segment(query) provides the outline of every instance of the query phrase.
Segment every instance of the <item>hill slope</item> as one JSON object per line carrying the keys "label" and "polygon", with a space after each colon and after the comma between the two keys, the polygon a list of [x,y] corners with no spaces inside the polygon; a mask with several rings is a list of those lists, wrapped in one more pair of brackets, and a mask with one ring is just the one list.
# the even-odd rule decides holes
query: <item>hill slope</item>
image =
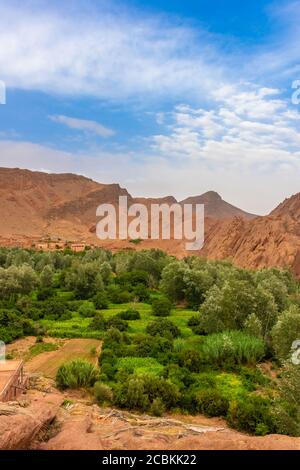
{"label": "hill slope", "polygon": [[[50,174],[17,169],[0,168],[0,237],[7,239],[12,237],[22,240],[22,238],[34,239],[45,236],[58,237],[65,239],[83,240],[113,249],[133,247],[128,241],[100,241],[95,237],[96,207],[102,203],[112,203],[117,205],[119,196],[124,195],[128,196],[128,203],[142,203],[148,206],[152,203],[161,203],[172,204],[178,201],[172,196],[157,199],[149,198],[134,198],[123,188],[116,184],[101,184],[85,177],[72,174]],[[233,206],[222,199],[217,193],[211,191],[202,195],[190,197],[180,202],[182,204],[205,204],[205,246],[200,252],[188,252],[216,259],[224,259],[229,258],[239,265],[252,268],[267,266],[289,266],[300,277],[300,192],[284,201],[268,216],[258,217]],[[186,256],[185,241],[172,240],[145,240],[136,249],[159,247],[177,256]]]}

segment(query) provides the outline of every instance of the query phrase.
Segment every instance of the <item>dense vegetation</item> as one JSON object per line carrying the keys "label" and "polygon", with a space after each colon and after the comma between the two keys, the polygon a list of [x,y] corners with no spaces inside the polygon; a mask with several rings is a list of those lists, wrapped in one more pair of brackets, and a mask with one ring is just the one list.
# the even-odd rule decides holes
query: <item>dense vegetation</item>
{"label": "dense vegetation", "polygon": [[261,435],[273,432],[300,435],[300,366],[291,364],[291,344],[300,337],[300,302],[299,285],[288,270],[264,269],[255,272],[235,267],[229,262],[212,261],[191,257],[179,261],[158,250],[140,251],[129,250],[114,254],[101,249],[87,251],[79,254],[68,252],[40,252],[15,249],[0,249],[0,339],[6,343],[26,335],[65,337],[83,337],[104,339],[98,369],[82,361],[65,364],[58,370],[57,381],[60,388],[91,387],[99,404],[112,403],[116,406],[148,412],[158,416],[169,410],[225,417],[230,425],[240,430]]}

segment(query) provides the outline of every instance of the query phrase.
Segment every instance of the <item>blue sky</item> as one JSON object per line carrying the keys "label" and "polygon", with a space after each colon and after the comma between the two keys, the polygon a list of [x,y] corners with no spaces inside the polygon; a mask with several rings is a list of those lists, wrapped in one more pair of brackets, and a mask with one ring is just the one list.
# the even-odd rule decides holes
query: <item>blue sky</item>
{"label": "blue sky", "polygon": [[300,78],[299,48],[300,32],[300,1],[286,1],[189,0],[116,1],[112,0],[33,1],[0,0],[0,80],[5,81],[7,94],[6,105],[0,105],[0,165],[46,171],[79,173],[105,183],[118,182],[134,195],[159,196],[171,194],[180,199],[209,190],[216,190],[227,200],[253,212],[265,214],[283,199],[299,191],[300,149],[300,106],[292,103],[292,83]]}

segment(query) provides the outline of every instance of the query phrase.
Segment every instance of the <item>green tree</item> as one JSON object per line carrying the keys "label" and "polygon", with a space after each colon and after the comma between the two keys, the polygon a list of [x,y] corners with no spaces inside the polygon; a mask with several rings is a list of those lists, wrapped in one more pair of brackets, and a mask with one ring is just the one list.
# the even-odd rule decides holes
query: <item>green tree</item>
{"label": "green tree", "polygon": [[292,344],[295,340],[300,339],[300,308],[296,306],[292,306],[280,314],[277,322],[273,328],[271,333],[273,344],[274,349],[277,357],[281,360],[288,359],[291,355],[291,350]]}

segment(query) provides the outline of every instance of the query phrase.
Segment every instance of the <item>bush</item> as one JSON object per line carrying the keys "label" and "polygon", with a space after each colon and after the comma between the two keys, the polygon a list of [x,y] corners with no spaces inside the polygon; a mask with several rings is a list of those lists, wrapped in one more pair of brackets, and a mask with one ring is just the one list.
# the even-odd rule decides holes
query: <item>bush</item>
{"label": "bush", "polygon": [[112,303],[118,304],[127,303],[131,302],[133,299],[133,294],[127,291],[122,289],[120,286],[116,285],[110,285],[108,289],[108,294],[110,299]]}
{"label": "bush", "polygon": [[141,318],[140,313],[136,310],[131,308],[125,311],[121,312],[117,314],[117,317],[122,319],[123,320],[128,320],[126,321],[133,320],[138,320]]}
{"label": "bush", "polygon": [[86,318],[90,318],[94,316],[95,314],[96,313],[94,304],[91,302],[86,303],[82,304],[78,310],[78,312],[82,317]]}
{"label": "bush", "polygon": [[63,315],[67,313],[68,307],[67,303],[63,300],[57,299],[52,299],[44,302],[41,306],[43,313],[44,317],[50,320],[60,320]]}
{"label": "bush", "polygon": [[152,336],[160,335],[169,338],[175,338],[179,337],[181,333],[179,329],[173,322],[166,319],[161,319],[163,320],[156,320],[148,324],[146,328],[146,332]]}
{"label": "bush", "polygon": [[155,398],[157,399],[154,399],[150,407],[150,413],[155,416],[157,417],[161,417],[164,413],[165,411],[165,407],[161,399],[159,398]]}
{"label": "bush", "polygon": [[43,301],[48,299],[51,297],[53,297],[55,291],[50,287],[43,287],[42,289],[41,287],[37,293],[37,297],[36,297],[38,301]]}
{"label": "bush", "polygon": [[153,375],[144,375],[140,376],[136,375],[128,376],[130,377],[116,388],[115,401],[118,406],[126,407],[132,409],[138,409],[142,411],[151,410],[151,405],[156,399],[160,399],[163,406],[167,409],[174,407],[178,402],[180,398],[180,394],[177,386],[166,380],[156,377]]}
{"label": "bush", "polygon": [[272,415],[276,424],[277,429],[276,432],[299,437],[300,435],[300,369],[299,365],[294,365],[290,363],[285,363],[278,382],[279,394],[276,398],[274,405],[272,408]]}
{"label": "bush", "polygon": [[113,400],[113,393],[110,387],[100,382],[96,382],[94,386],[94,391],[95,397],[98,403],[100,404],[107,403],[111,403]]}
{"label": "bush", "polygon": [[94,317],[90,323],[89,327],[91,330],[102,331],[106,329],[106,322],[103,315],[100,313],[96,313]]}
{"label": "bush", "polygon": [[185,368],[192,372],[200,372],[203,362],[201,356],[201,355],[197,350],[191,349],[190,349],[182,351],[179,355],[179,362],[180,366]]}
{"label": "bush", "polygon": [[135,347],[135,352],[137,356],[142,357],[152,357],[156,358],[169,352],[173,351],[173,344],[172,340],[164,337],[158,336],[152,336],[140,334],[134,338],[133,343]]}
{"label": "bush", "polygon": [[107,294],[103,291],[99,291],[92,299],[96,309],[99,310],[101,310],[108,309],[109,305]]}
{"label": "bush", "polygon": [[198,392],[195,397],[197,411],[209,417],[226,416],[229,408],[229,402],[228,398],[224,397],[221,393],[214,389],[205,389]]}
{"label": "bush", "polygon": [[56,381],[58,388],[62,389],[71,388],[71,389],[92,387],[98,379],[99,373],[97,369],[90,363],[86,361],[80,360],[76,360],[71,362],[66,363],[60,366],[57,372]]}
{"label": "bush", "polygon": [[156,316],[158,316],[165,317],[170,315],[172,307],[172,306],[171,302],[166,298],[163,297],[156,299],[153,300],[152,305],[152,314]]}
{"label": "bush", "polygon": [[271,403],[265,399],[259,396],[247,396],[245,400],[234,401],[230,404],[227,416],[227,421],[229,425],[238,430],[247,432],[251,434],[262,435],[274,432],[276,429],[272,418],[271,409]]}
{"label": "bush", "polygon": [[128,329],[128,323],[124,320],[121,319],[116,316],[115,316],[113,317],[112,317],[106,321],[106,329],[114,328],[120,331],[120,332],[127,331]]}

